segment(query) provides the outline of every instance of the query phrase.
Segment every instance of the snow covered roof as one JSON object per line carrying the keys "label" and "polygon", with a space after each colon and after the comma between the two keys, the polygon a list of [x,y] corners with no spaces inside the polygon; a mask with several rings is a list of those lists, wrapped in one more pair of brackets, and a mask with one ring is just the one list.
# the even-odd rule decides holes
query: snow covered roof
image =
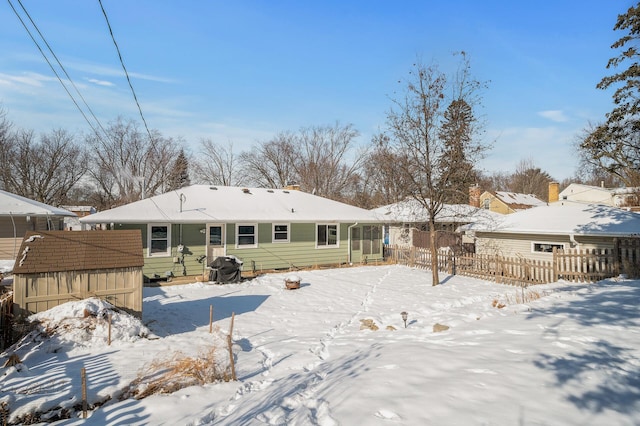
{"label": "snow covered roof", "polygon": [[640,213],[632,212],[613,207],[594,204],[587,204],[568,201],[561,201],[502,216],[495,224],[481,223],[466,225],[463,230],[505,233],[521,233],[534,234],[565,235],[620,236],[640,235]]}
{"label": "snow covered roof", "polygon": [[547,204],[532,194],[526,194],[511,192],[500,191],[496,191],[491,193],[497,198],[514,209],[518,209],[529,208],[533,206],[539,206]]}
{"label": "snow covered roof", "polygon": [[[410,198],[402,201],[373,209],[372,210],[380,219],[380,221],[387,223],[415,223],[426,222],[430,219],[427,212],[421,204],[416,200]],[[441,223],[471,223],[481,221],[490,221],[503,215],[466,204],[444,204],[442,209],[436,217],[436,222]]]}
{"label": "snow covered roof", "polygon": [[0,216],[65,216],[76,217],[74,213],[64,209],[55,207],[33,200],[2,190],[0,190]]}
{"label": "snow covered roof", "polygon": [[328,222],[345,222],[376,223],[380,221],[373,213],[367,210],[300,191],[294,190],[197,185],[193,185],[81,218],[80,222],[89,224],[106,223],[163,223],[260,222],[287,222],[291,223]]}

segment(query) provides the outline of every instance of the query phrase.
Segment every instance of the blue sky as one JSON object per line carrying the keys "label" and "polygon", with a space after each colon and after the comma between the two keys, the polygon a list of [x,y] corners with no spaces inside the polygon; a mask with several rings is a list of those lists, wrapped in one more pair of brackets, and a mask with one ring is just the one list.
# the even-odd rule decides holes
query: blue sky
{"label": "blue sky", "polygon": [[[487,140],[496,142],[481,166],[488,171],[513,171],[520,160],[529,159],[559,180],[572,176],[576,168],[575,138],[588,122],[600,121],[612,108],[611,93],[594,88],[607,71],[607,60],[616,53],[609,46],[622,35],[612,30],[618,15],[634,4],[630,1],[566,0],[529,2],[488,0],[482,1],[378,1],[212,1],[102,0],[149,128],[159,129],[164,135],[183,139],[191,152],[196,152],[199,139],[210,138],[223,145],[231,141],[238,152],[283,131],[309,126],[351,122],[361,134],[357,143],[367,145],[372,135],[383,129],[392,98],[418,56],[425,64],[437,63],[442,71],[451,71],[455,61],[451,52],[463,50],[470,55],[474,77],[490,83],[482,98]],[[139,120],[139,115],[97,0],[21,1],[103,126],[120,116]],[[7,1],[0,5],[0,102],[14,125],[43,133],[59,127],[86,134],[90,129],[20,23]],[[17,0],[10,1],[26,20]]]}

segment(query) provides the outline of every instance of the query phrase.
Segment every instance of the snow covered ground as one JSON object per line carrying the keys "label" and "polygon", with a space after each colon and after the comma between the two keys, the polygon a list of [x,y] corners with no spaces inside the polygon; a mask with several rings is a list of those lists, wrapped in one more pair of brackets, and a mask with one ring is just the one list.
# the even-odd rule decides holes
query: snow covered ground
{"label": "snow covered ground", "polygon": [[[24,365],[0,369],[0,401],[8,404],[12,420],[31,412],[77,406],[80,400],[80,369],[86,367],[89,402],[110,400],[89,413],[89,419],[62,419],[55,424],[136,425],[602,425],[639,425],[640,417],[640,280],[612,279],[589,285],[563,282],[526,289],[524,304],[521,289],[459,276],[444,276],[442,285],[431,287],[430,272],[399,266],[371,266],[297,273],[302,283],[300,290],[285,290],[285,274],[271,274],[238,284],[218,285],[203,283],[145,289],[143,324],[125,315],[112,316],[112,345],[106,345],[105,306],[98,301],[75,302],[39,315],[56,332],[49,338],[32,339],[14,350]],[[178,352],[193,356],[212,346],[215,338],[209,332],[209,308],[213,304],[215,326],[225,333],[235,312],[233,338],[238,380],[185,388],[172,394],[119,400],[120,393],[150,363]],[[368,319],[380,329],[361,329],[362,321]],[[434,324],[449,326],[449,330],[433,332]],[[400,312],[408,312],[406,329]],[[95,314],[84,318],[84,309]],[[8,355],[6,351],[0,359],[3,364]]]}

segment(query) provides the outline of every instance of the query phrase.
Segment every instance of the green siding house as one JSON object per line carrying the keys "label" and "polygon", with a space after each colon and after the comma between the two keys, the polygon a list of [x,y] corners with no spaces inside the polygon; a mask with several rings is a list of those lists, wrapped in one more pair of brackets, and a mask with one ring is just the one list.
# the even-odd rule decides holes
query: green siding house
{"label": "green siding house", "polygon": [[147,278],[161,278],[173,276],[193,276],[207,273],[206,268],[217,256],[234,256],[243,261],[243,271],[297,268],[383,260],[380,220],[370,211],[296,190],[194,185],[80,218],[82,224],[103,224],[112,229],[141,229],[145,263],[143,271]]}

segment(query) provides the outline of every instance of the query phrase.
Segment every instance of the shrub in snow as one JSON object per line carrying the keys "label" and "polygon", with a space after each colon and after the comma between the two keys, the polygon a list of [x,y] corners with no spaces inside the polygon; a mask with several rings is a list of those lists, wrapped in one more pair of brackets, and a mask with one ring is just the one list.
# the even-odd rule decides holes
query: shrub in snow
{"label": "shrub in snow", "polygon": [[180,352],[176,352],[168,358],[163,358],[155,360],[148,365],[129,386],[123,394],[121,399],[133,398],[142,399],[155,394],[169,394],[190,386],[200,386],[211,383],[231,380],[230,366],[227,349],[221,331],[217,329],[214,335],[214,345],[195,356],[188,356]]}

